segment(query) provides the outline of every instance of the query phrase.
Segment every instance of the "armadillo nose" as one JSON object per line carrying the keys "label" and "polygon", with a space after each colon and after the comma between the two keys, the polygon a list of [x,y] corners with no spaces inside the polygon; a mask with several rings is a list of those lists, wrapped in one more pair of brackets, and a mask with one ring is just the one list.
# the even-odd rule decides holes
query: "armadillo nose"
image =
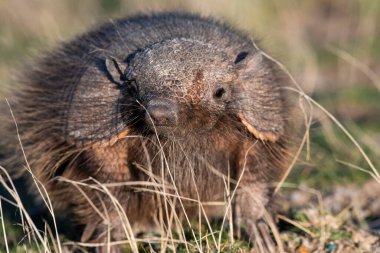
{"label": "armadillo nose", "polygon": [[150,101],[147,106],[147,110],[146,119],[149,124],[153,124],[156,126],[161,127],[159,126],[168,127],[173,127],[177,125],[178,116],[177,112],[178,114],[177,106],[169,101],[163,100],[159,100],[155,99]]}

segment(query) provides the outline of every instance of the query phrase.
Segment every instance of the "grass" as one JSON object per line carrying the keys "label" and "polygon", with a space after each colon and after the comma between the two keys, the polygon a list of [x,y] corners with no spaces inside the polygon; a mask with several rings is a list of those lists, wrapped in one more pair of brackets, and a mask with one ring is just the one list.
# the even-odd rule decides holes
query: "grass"
{"label": "grass", "polygon": [[[356,232],[364,228],[365,220],[356,219],[353,213],[332,214],[323,204],[324,192],[339,185],[352,184],[362,185],[370,179],[374,178],[380,181],[375,172],[380,163],[380,92],[379,88],[380,54],[380,39],[378,21],[380,17],[380,2],[371,0],[351,1],[303,1],[299,0],[285,1],[253,1],[201,0],[180,2],[167,0],[153,1],[126,0],[98,1],[84,0],[79,2],[70,0],[54,1],[42,0],[37,4],[31,1],[14,0],[0,2],[0,93],[12,85],[11,78],[29,57],[37,55],[40,50],[53,47],[58,42],[69,38],[95,24],[110,17],[119,17],[140,11],[182,9],[208,14],[224,19],[247,31],[275,56],[283,61],[308,96],[301,94],[310,122],[305,137],[305,144],[295,165],[285,183],[297,188],[305,186],[316,188],[315,198],[319,199],[310,211],[307,207],[292,209],[281,219],[279,235],[284,246],[288,249],[300,249],[308,243],[318,245],[319,251],[326,250],[333,245],[355,240]],[[0,252],[43,252],[47,249],[60,253],[59,248],[70,248],[70,240],[55,232],[53,224],[50,232],[42,225],[36,226],[18,199],[18,190],[7,189],[13,196],[5,195],[3,190],[0,194],[13,201],[16,208],[1,198]],[[174,252],[195,252],[203,249],[216,250],[210,232],[218,233],[221,229],[218,223],[211,228],[203,226],[197,230],[183,230],[184,236],[178,233],[172,236],[179,243],[165,245]],[[221,252],[248,252],[252,246],[243,241],[232,241],[228,229],[223,228],[219,248]],[[158,240],[150,243],[137,242],[139,250],[145,252],[162,249],[163,241]],[[194,238],[193,233],[204,236],[200,242]],[[287,187],[282,187],[279,192],[288,194]],[[1,172],[1,180],[5,179],[5,172]],[[357,243],[362,247],[366,251],[364,244]],[[330,218],[330,224],[323,223]],[[329,117],[325,109],[334,117]],[[347,129],[346,133],[339,125]],[[373,238],[366,234],[366,238]]]}

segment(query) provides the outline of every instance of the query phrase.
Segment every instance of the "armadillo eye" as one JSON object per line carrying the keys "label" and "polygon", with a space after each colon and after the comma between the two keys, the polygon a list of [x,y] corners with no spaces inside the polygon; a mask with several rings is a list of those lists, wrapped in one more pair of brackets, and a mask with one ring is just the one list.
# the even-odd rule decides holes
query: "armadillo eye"
{"label": "armadillo eye", "polygon": [[236,64],[240,63],[241,62],[247,57],[248,53],[249,52],[243,52],[245,51],[241,52],[237,55],[237,56],[234,62]]}
{"label": "armadillo eye", "polygon": [[219,87],[215,89],[214,94],[214,98],[219,99],[221,99],[224,95],[226,92],[226,91],[223,87]]}

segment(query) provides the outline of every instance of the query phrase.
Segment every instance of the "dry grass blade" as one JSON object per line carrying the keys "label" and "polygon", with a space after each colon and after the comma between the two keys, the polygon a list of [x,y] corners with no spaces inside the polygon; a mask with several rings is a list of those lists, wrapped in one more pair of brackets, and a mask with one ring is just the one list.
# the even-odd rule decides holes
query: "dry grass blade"
{"label": "dry grass blade", "polygon": [[345,127],[343,126],[341,122],[340,122],[325,108],[309,96],[308,95],[304,93],[302,89],[298,83],[282,63],[270,56],[263,52],[263,54],[278,65],[288,76],[292,81],[292,82],[296,87],[297,88],[287,87],[287,89],[288,89],[295,92],[301,96],[307,101],[318,108],[334,122],[345,135],[346,135],[359,151],[373,172],[374,178],[376,181],[380,181],[380,175],[379,173],[370,159],[361,146]]}
{"label": "dry grass blade", "polygon": [[[138,253],[138,248],[135,239],[134,233],[128,218],[122,206],[117,198],[104,186],[98,181],[94,179],[92,180],[100,186],[100,187],[107,195],[111,200],[121,220],[121,224],[124,230],[125,235],[130,242],[131,240],[131,244],[132,250],[133,252]],[[107,245],[109,248],[110,238],[109,240]]]}
{"label": "dry grass blade", "polygon": [[353,56],[347,52],[331,45],[328,45],[326,48],[331,52],[347,62],[365,74],[371,81],[378,90],[380,93],[380,77],[366,65],[358,60]]}
{"label": "dry grass blade", "polygon": [[285,216],[281,215],[277,215],[277,216],[279,219],[284,221],[298,228],[304,232],[308,234],[312,237],[316,237],[316,234],[311,231],[297,222],[290,219]]}
{"label": "dry grass blade", "polygon": [[350,167],[358,170],[368,174],[373,178],[380,184],[380,178],[373,173],[373,172],[358,166],[351,163],[346,162],[338,159],[336,159],[337,162]]}
{"label": "dry grass blade", "polygon": [[[53,221],[58,248],[60,253],[62,252],[56,221],[55,216],[51,202],[47,192],[44,186],[34,175],[29,165],[28,160],[24,151],[21,138],[19,133],[19,129],[9,101],[6,99],[7,104],[13,120],[15,127],[19,144],[23,154],[24,160],[26,164],[26,169],[29,173],[30,174],[37,189],[41,197],[45,203],[49,211]],[[33,225],[33,229],[37,230],[33,222],[28,214],[25,209],[24,209],[20,198],[17,196],[18,205],[23,208],[22,209],[22,210],[28,219],[29,225]],[[38,232],[37,234],[42,242],[43,241],[44,241],[39,234]],[[13,187],[15,192],[15,196],[17,193],[15,189],[15,187]],[[10,181],[12,181],[9,176],[8,174],[7,174],[9,178]],[[8,173],[5,170],[4,168],[4,173]],[[6,186],[7,190],[11,190],[7,187]]]}
{"label": "dry grass blade", "polygon": [[[0,167],[0,172],[6,176],[6,179],[3,178],[3,176],[0,176],[0,184],[1,182],[3,188],[9,193],[16,203],[21,213],[22,220],[23,219],[25,219],[25,224],[23,220],[23,225],[24,229],[28,229],[28,227],[31,228],[31,232],[32,236],[35,241],[37,246],[42,243],[44,249],[48,249],[49,248],[45,240],[45,236],[41,234],[37,227],[34,223],[29,214],[25,208],[22,202],[20,197],[17,192],[16,188],[14,187],[13,182],[7,171],[1,165]],[[8,186],[7,182],[12,186]]]}
{"label": "dry grass blade", "polygon": [[5,224],[3,212],[2,203],[1,197],[0,199],[0,217],[2,225],[3,234],[6,252],[9,253],[9,249],[8,245],[7,236],[5,228]]}

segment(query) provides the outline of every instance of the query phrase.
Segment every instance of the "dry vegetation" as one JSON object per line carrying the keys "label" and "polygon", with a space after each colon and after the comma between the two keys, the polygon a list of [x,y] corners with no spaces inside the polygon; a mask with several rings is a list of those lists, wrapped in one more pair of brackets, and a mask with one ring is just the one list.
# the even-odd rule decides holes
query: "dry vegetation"
{"label": "dry vegetation", "polygon": [[[380,193],[380,177],[378,170],[380,163],[380,60],[380,2],[372,0],[349,1],[343,0],[293,1],[252,1],[202,0],[174,1],[102,0],[62,1],[38,0],[34,1],[18,0],[2,0],[0,6],[0,91],[5,91],[12,83],[12,73],[17,73],[28,58],[87,29],[101,20],[155,10],[188,10],[214,16],[228,21],[237,27],[246,30],[277,59],[281,59],[302,89],[293,89],[299,95],[300,105],[304,109],[306,129],[298,158],[278,192],[275,208],[278,212],[279,230],[269,221],[274,238],[278,245],[277,252],[380,252],[380,204],[377,200]],[[21,202],[23,186],[14,186],[9,179],[5,168],[0,165],[0,184],[3,188],[0,192],[0,252],[62,252],[75,248],[86,250],[88,245],[78,244],[57,233],[54,212],[42,185],[35,181],[43,198],[41,205],[48,209],[49,225],[31,219],[35,207],[27,201]],[[218,251],[223,252],[246,252],[252,249],[260,252],[262,242],[251,245],[233,238],[227,226],[219,222],[208,226],[192,225],[181,227],[165,238],[129,238],[131,243],[126,249],[144,252],[165,250],[176,252]],[[94,183],[83,185],[73,182],[78,187],[94,187],[100,191],[107,191],[107,187]]]}

